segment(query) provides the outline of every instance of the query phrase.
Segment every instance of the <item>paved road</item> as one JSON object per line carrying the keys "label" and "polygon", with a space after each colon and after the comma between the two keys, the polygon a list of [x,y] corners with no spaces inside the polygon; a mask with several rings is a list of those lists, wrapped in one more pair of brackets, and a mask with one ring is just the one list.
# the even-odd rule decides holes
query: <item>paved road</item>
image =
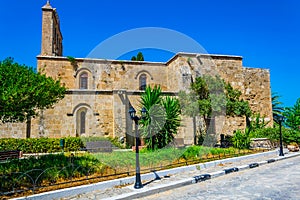
{"label": "paved road", "polygon": [[161,199],[166,200],[173,200],[177,199],[194,200],[207,199],[220,200],[218,199],[227,200],[242,200],[246,199],[265,200],[273,199],[271,200],[300,199],[300,157],[292,158],[261,166],[257,168],[230,174],[203,182],[160,193],[139,199],[148,200],[157,200]]}

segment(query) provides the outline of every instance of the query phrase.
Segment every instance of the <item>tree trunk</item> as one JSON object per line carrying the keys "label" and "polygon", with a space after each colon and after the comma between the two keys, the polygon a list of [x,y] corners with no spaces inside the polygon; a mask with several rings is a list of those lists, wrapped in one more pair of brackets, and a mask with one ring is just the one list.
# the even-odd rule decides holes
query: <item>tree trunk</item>
{"label": "tree trunk", "polygon": [[215,145],[216,141],[216,137],[215,122],[215,118],[213,117],[209,118],[205,118],[206,128],[206,134],[203,144],[203,146],[213,147]]}
{"label": "tree trunk", "polygon": [[26,138],[30,138],[31,134],[31,117],[27,117],[26,126]]}

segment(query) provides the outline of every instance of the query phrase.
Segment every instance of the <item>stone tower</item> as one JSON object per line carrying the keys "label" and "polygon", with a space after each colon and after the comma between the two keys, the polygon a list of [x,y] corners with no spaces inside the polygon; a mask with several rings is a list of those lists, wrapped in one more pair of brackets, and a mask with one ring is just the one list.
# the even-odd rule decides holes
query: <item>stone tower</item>
{"label": "stone tower", "polygon": [[42,35],[41,56],[62,56],[63,47],[62,46],[62,34],[60,28],[60,24],[58,15],[55,8],[52,8],[48,0],[46,4],[42,8]]}

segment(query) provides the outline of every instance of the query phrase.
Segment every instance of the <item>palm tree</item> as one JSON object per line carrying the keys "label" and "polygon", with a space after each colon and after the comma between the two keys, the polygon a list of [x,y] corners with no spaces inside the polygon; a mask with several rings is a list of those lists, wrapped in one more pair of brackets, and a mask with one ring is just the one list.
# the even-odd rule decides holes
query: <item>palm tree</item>
{"label": "palm tree", "polygon": [[146,117],[141,120],[140,123],[142,125],[141,130],[141,134],[144,139],[145,137],[145,142],[148,148],[154,149],[155,143],[155,137],[154,136],[162,129],[165,119],[164,113],[163,110],[160,105],[162,100],[161,95],[161,88],[158,86],[154,86],[153,90],[150,86],[147,86],[144,93],[142,94],[140,102],[141,106],[142,107],[146,108],[147,112],[148,110]]}
{"label": "palm tree", "polygon": [[300,131],[300,97],[296,102],[294,106],[292,107],[288,107],[284,113],[285,119],[286,117],[285,125],[286,125],[294,130]]}
{"label": "palm tree", "polygon": [[162,105],[165,110],[166,115],[166,120],[162,130],[161,129],[157,135],[158,140],[158,144],[157,146],[158,148],[162,148],[168,144],[173,141],[175,135],[180,125],[180,120],[181,120],[180,116],[181,110],[180,106],[179,101],[178,99],[167,96],[162,101]]}
{"label": "palm tree", "polygon": [[283,103],[279,101],[280,96],[275,92],[273,93],[272,91],[272,108],[273,118],[274,122],[278,123],[277,119],[278,119],[279,116],[283,114],[284,108],[283,106],[282,108]]}
{"label": "palm tree", "polygon": [[145,139],[148,148],[153,149],[162,148],[172,141],[180,125],[180,105],[178,99],[169,97],[162,98],[162,94],[160,86],[154,86],[153,90],[151,87],[147,86],[145,91],[146,92],[142,94],[140,104],[141,102],[141,107],[145,107],[148,112],[146,117],[140,121],[141,125],[142,125],[141,130],[142,135]]}

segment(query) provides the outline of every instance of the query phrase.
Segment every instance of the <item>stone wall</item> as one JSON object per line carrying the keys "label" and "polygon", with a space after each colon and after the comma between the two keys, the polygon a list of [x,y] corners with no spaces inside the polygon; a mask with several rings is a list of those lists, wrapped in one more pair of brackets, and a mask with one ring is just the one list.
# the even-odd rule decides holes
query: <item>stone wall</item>
{"label": "stone wall", "polygon": [[[264,117],[266,121],[270,121],[271,122],[273,121],[272,114],[272,100],[270,86],[270,74],[269,70],[264,69],[252,68],[243,68],[244,78],[244,85],[243,98],[249,102],[251,108],[254,113],[260,113],[262,117]],[[272,123],[270,123],[269,126],[272,126]]]}
{"label": "stone wall", "polygon": [[[147,85],[160,85],[166,94],[176,96],[179,90],[188,90],[191,82],[198,76],[205,74],[220,75],[226,82],[230,82],[233,87],[242,91],[242,98],[250,102],[249,103],[253,112],[259,112],[268,120],[272,120],[271,104],[270,83],[269,71],[264,69],[244,68],[242,65],[242,58],[237,56],[225,56],[189,54],[177,54],[167,63],[136,62],[128,61],[114,61],[90,59],[77,59],[73,63],[65,57],[47,56],[38,56],[38,69],[49,76],[60,80],[69,90],[65,98],[51,109],[45,110],[35,119],[33,119],[31,127],[32,137],[51,137],[78,136],[78,116],[77,112],[81,107],[87,110],[87,128],[84,136],[126,136],[126,134],[132,134],[132,122],[128,115],[129,103],[137,109],[139,106],[139,100],[141,92],[139,89],[139,76],[144,73],[147,78]],[[244,129],[246,125],[244,117],[231,117],[219,117],[216,121],[216,126],[217,134],[232,134],[234,130],[240,129]],[[179,138],[184,138],[187,145],[193,143],[194,131],[192,118],[183,116],[182,126],[177,136]],[[87,72],[89,78],[87,91],[79,89],[79,77],[82,72]],[[24,124],[19,128],[14,128],[14,132],[21,137],[25,137],[24,130]],[[13,129],[1,128],[2,132]],[[9,125],[10,127],[18,127],[18,125]],[[10,136],[3,133],[4,137]]]}
{"label": "stone wall", "polygon": [[[168,86],[169,85],[175,86],[171,89],[187,91],[191,82],[188,80],[195,80],[196,77],[206,74],[214,75],[218,75],[233,86],[233,88],[240,90],[242,94],[241,98],[249,102],[250,107],[254,115],[255,114],[260,113],[265,120],[269,122],[268,126],[273,126],[270,84],[270,70],[254,68],[245,68],[242,64],[242,57],[238,56],[207,55],[185,53],[174,57],[168,62],[169,74]],[[244,130],[246,127],[246,121],[245,117],[228,117],[216,116],[215,127],[218,139],[221,133],[226,134],[232,134],[236,130]],[[190,125],[193,119],[189,119],[189,124],[181,129],[185,132],[193,132],[194,127]]]}
{"label": "stone wall", "polygon": [[[32,137],[39,137],[41,136],[46,137],[87,136],[114,136],[113,126],[114,122],[113,115],[113,98],[112,93],[102,92],[98,92],[100,93],[90,91],[86,92],[78,91],[69,91],[65,98],[57,104],[56,104],[54,108],[43,111],[32,123]],[[86,110],[86,130],[84,134],[80,134],[78,128],[78,112],[81,108]]]}
{"label": "stone wall", "polygon": [[25,138],[26,136],[26,123],[7,123],[3,124],[0,124],[0,138]]}

